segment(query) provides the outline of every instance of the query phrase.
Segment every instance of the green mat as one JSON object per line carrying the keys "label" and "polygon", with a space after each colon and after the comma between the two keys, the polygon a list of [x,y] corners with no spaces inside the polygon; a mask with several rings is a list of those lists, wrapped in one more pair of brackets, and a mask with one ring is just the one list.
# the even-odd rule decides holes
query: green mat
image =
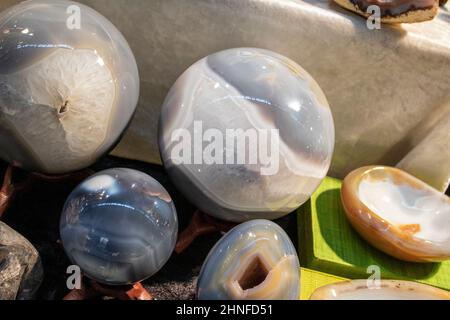
{"label": "green mat", "polygon": [[346,280],[346,279],[339,277],[327,274],[317,271],[304,268],[301,268],[301,289],[300,300],[308,300],[314,291],[319,288],[326,285],[339,282]]}
{"label": "green mat", "polygon": [[450,261],[442,263],[428,263],[424,264],[404,262],[389,256],[371,246],[354,231],[345,216],[340,198],[341,181],[333,178],[326,178],[318,189],[313,195],[310,201],[300,208],[298,212],[300,258],[302,267],[316,270],[350,279],[366,279],[371,275],[366,272],[369,266],[375,265],[380,267],[382,279],[412,280],[450,290]]}

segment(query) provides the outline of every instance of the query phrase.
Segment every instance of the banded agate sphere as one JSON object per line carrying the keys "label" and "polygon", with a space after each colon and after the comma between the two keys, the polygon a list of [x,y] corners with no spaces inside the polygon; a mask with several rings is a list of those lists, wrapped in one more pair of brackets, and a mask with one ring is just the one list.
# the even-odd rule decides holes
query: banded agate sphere
{"label": "banded agate sphere", "polygon": [[301,67],[293,61],[276,53],[261,49],[239,48],[215,53],[197,62],[181,75],[168,93],[162,108],[159,131],[159,145],[164,164],[173,181],[189,200],[206,213],[224,220],[239,222],[257,218],[276,219],[293,211],[309,199],[328,171],[334,147],[334,125],[332,115],[324,94],[312,77]]}
{"label": "banded agate sphere", "polygon": [[300,288],[300,267],[296,251],[290,239],[283,229],[273,222],[266,220],[252,220],[237,226],[224,236],[214,247],[209,254],[202,267],[197,284],[197,298],[203,300],[299,300]]}
{"label": "banded agate sphere", "polygon": [[97,173],[80,184],[70,195],[64,207],[60,222],[60,234],[65,251],[73,263],[79,266],[85,275],[101,283],[113,285],[121,285],[134,283],[146,279],[158,271],[167,261],[171,255],[177,238],[178,224],[176,209],[169,194],[156,180],[145,174],[135,170],[120,168],[114,168]]}
{"label": "banded agate sphere", "polygon": [[139,79],[137,66],[132,51],[123,36],[106,18],[87,6],[69,1],[36,0],[24,2],[10,8],[0,14],[0,158],[28,170],[48,174],[59,174],[71,172],[89,166],[113,147],[125,129],[135,111],[139,94]]}

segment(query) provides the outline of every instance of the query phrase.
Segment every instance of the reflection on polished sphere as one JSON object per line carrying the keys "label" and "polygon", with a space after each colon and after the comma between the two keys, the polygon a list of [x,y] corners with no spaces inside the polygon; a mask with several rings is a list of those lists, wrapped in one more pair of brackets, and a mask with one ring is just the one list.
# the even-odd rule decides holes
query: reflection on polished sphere
{"label": "reflection on polished sphere", "polygon": [[60,232],[65,251],[73,263],[79,266],[85,275],[99,282],[112,285],[118,285],[129,284],[146,279],[158,271],[167,261],[171,255],[176,242],[178,227],[176,211],[171,198],[167,192],[156,180],[141,172],[129,169],[118,168],[102,171],[87,179],[73,191],[67,200],[60,220]]}
{"label": "reflection on polished sphere", "polygon": [[256,218],[275,219],[291,212],[307,201],[325,176],[329,168],[334,147],[334,126],[331,112],[323,92],[309,74],[296,63],[278,54],[263,49],[240,48],[223,51],[209,56],[192,65],[173,85],[164,103],[160,120],[159,143],[163,161],[174,183],[199,209],[213,216],[226,220],[238,222]]}
{"label": "reflection on polished sphere", "polygon": [[114,146],[129,122],[135,110],[139,94],[139,78],[135,59],[124,37],[109,21],[91,8],[74,2],[64,1],[39,0],[24,2],[0,13],[0,158],[28,170],[51,174],[59,174],[78,170],[90,165]]}

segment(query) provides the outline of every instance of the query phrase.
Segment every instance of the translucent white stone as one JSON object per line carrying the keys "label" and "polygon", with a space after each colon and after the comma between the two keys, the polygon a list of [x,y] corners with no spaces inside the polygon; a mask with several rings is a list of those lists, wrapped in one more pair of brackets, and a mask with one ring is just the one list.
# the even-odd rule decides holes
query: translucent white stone
{"label": "translucent white stone", "polygon": [[341,282],[324,286],[316,290],[311,296],[310,300],[450,300],[450,292],[430,286],[414,282],[393,280],[381,280],[377,283],[372,281],[364,280],[353,280],[351,281]]}
{"label": "translucent white stone", "polygon": [[89,7],[70,1],[39,0],[23,2],[0,13],[0,158],[28,170],[52,174],[66,173],[87,167],[112,148],[123,132],[135,111],[139,94],[139,78],[135,59],[124,37],[108,20]]}
{"label": "translucent white stone", "polygon": [[344,180],[341,193],[344,208],[349,220],[358,232],[375,247],[399,259],[416,262],[438,262],[450,259],[450,198],[444,194],[431,187],[424,182],[405,172],[396,168],[380,166],[371,166],[358,169],[349,174]]}

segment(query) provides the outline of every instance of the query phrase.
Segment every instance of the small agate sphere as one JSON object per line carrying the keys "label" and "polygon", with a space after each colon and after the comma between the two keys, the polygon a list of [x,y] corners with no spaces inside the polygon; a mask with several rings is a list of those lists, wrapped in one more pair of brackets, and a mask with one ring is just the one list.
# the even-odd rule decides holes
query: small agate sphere
{"label": "small agate sphere", "polygon": [[334,125],[332,115],[324,94],[312,77],[296,63],[283,56],[266,50],[250,48],[237,48],[216,53],[197,62],[181,75],[169,92],[162,107],[159,131],[159,145],[163,162],[172,180],[184,195],[203,212],[223,220],[241,222],[257,218],[273,220],[292,212],[309,199],[328,172],[334,147]]}
{"label": "small agate sphere", "polygon": [[24,169],[46,174],[63,174],[79,170],[89,166],[113,148],[124,131],[136,109],[139,93],[139,77],[135,58],[126,40],[111,22],[92,9],[84,5],[69,1],[38,0],[23,2],[0,13],[0,158]]}
{"label": "small agate sphere", "polygon": [[239,225],[226,234],[211,250],[202,267],[197,284],[197,298],[201,300],[299,300],[300,288],[300,267],[296,251],[287,234],[276,224],[267,220],[252,220]]}
{"label": "small agate sphere", "polygon": [[60,223],[60,234],[65,251],[73,263],[79,266],[86,276],[101,283],[112,285],[120,285],[131,284],[146,279],[158,271],[167,261],[171,255],[176,242],[178,227],[177,214],[171,198],[165,189],[153,178],[139,171],[121,168],[116,168],[100,172],[92,176],[79,185],[70,195],[64,207]]}

